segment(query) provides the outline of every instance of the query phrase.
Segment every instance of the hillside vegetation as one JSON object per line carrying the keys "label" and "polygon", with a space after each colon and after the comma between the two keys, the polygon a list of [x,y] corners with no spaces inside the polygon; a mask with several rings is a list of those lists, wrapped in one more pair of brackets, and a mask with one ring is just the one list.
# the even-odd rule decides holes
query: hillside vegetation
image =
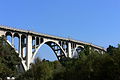
{"label": "hillside vegetation", "polygon": [[18,67],[16,66],[20,65],[20,57],[19,59],[18,55],[12,47],[11,49],[11,47],[6,41],[4,37],[0,37],[0,78],[4,79],[4,78],[8,77],[17,76],[18,74]]}
{"label": "hillside vegetation", "polygon": [[17,53],[15,53],[14,49],[13,49],[5,42],[4,38],[0,38],[0,76],[1,78],[5,78],[7,76],[15,76],[16,78],[16,80],[120,80],[120,45],[118,45],[118,47],[109,46],[107,49],[107,50],[108,51],[103,54],[99,52],[95,51],[93,50],[95,49],[89,49],[89,46],[85,46],[85,49],[79,53],[79,58],[77,59],[69,59],[69,58],[61,64],[59,61],[55,61],[51,62],[47,60],[41,60],[37,58],[33,64],[31,65],[31,69],[23,73],[19,74],[18,70],[16,65],[19,65],[20,64],[20,60]]}

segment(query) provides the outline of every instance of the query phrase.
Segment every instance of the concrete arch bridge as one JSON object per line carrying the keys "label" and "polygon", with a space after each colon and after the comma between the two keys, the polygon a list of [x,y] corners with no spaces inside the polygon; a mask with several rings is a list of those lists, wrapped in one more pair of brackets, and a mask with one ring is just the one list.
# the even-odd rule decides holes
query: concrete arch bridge
{"label": "concrete arch bridge", "polygon": [[[99,51],[105,52],[104,48],[88,43],[84,42],[71,39],[63,38],[49,35],[45,34],[43,34],[35,32],[23,30],[17,29],[12,28],[4,26],[0,26],[0,36],[4,35],[5,36],[10,38],[8,39],[11,39],[6,41],[14,48],[16,48],[15,46],[17,46],[16,52],[20,55],[19,56],[22,60],[22,65],[24,69],[24,70],[28,70],[30,67],[30,65],[34,60],[36,54],[43,44],[47,44],[54,52],[56,56],[59,61],[63,61],[64,59],[68,57],[71,58],[78,57],[78,53],[83,49],[84,49],[85,44],[86,45],[88,45],[94,48],[94,50]],[[18,38],[18,42],[17,45],[15,45],[14,40],[15,42],[15,38]]]}

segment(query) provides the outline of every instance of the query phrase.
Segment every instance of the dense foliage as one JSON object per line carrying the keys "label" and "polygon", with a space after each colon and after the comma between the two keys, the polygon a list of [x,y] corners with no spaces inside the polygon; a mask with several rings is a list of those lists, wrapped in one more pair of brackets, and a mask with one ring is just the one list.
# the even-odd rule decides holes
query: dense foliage
{"label": "dense foliage", "polygon": [[104,53],[96,51],[93,48],[89,49],[89,46],[86,46],[84,50],[79,53],[79,59],[68,59],[68,61],[64,62],[62,66],[58,61],[52,62],[46,61],[42,61],[38,59],[37,58],[35,62],[32,66],[31,69],[26,72],[20,76],[18,80],[50,80],[120,80],[120,46],[119,46],[116,48],[112,46],[109,46],[109,48],[107,48],[107,52]]}
{"label": "dense foliage", "polygon": [[0,78],[4,78],[3,79],[6,77],[16,76],[18,73],[17,74],[18,69],[17,71],[17,65],[21,64],[20,63],[20,57],[19,59],[18,55],[13,48],[11,48],[9,44],[8,45],[4,37],[0,37]]}
{"label": "dense foliage", "polygon": [[18,76],[17,69],[16,65],[20,64],[20,60],[17,53],[15,53],[14,49],[9,46],[4,39],[5,38],[0,38],[0,76],[1,78],[5,78],[7,76],[15,76],[17,77],[16,80],[120,80],[120,45],[118,45],[118,47],[109,46],[104,54],[101,52],[99,52],[91,48],[89,47],[91,46],[85,46],[85,49],[80,52],[79,54],[79,58],[77,59],[68,59],[63,63],[62,64],[58,61],[56,61],[52,62],[44,60],[41,60],[37,58],[33,64],[32,64],[30,69],[27,71]]}

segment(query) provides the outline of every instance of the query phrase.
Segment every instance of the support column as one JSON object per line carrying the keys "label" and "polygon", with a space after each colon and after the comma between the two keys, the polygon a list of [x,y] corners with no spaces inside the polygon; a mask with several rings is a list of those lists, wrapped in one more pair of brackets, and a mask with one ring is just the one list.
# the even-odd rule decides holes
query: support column
{"label": "support column", "polygon": [[24,40],[21,36],[21,56],[23,59],[24,49]]}
{"label": "support column", "polygon": [[28,70],[30,67],[30,65],[32,57],[32,36],[28,35],[27,38],[27,52],[26,56],[28,57],[26,57],[27,65]]}
{"label": "support column", "polygon": [[72,43],[68,42],[68,57],[72,58],[72,54],[71,49],[72,51],[71,47],[71,44]]}
{"label": "support column", "polygon": [[35,51],[36,49],[36,45],[37,41],[36,40],[36,36],[35,39]]}
{"label": "support column", "polygon": [[12,32],[12,45],[14,48],[14,36]]}
{"label": "support column", "polygon": [[21,34],[19,34],[19,57],[22,58],[21,53],[21,40],[22,42],[21,38]]}

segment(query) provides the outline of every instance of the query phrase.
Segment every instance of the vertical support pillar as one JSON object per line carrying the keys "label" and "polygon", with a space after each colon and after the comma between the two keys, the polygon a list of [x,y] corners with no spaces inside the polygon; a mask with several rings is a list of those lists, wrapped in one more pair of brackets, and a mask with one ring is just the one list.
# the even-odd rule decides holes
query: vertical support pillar
{"label": "vertical support pillar", "polygon": [[14,36],[12,32],[12,45],[14,48]]}
{"label": "vertical support pillar", "polygon": [[37,41],[36,40],[36,36],[35,39],[35,51],[36,49],[36,45]]}
{"label": "vertical support pillar", "polygon": [[24,40],[21,35],[21,56],[23,59],[24,49]]}
{"label": "vertical support pillar", "polygon": [[19,34],[19,57],[21,58],[22,57],[21,54],[21,40],[22,42],[21,38],[21,34]]}
{"label": "vertical support pillar", "polygon": [[27,37],[27,52],[26,57],[27,55],[26,59],[27,63],[27,69],[31,68],[30,67],[30,65],[32,57],[32,37],[33,36],[29,35]]}
{"label": "vertical support pillar", "polygon": [[71,47],[71,44],[72,43],[68,42],[68,57],[72,58],[72,54],[71,49],[72,51]]}

